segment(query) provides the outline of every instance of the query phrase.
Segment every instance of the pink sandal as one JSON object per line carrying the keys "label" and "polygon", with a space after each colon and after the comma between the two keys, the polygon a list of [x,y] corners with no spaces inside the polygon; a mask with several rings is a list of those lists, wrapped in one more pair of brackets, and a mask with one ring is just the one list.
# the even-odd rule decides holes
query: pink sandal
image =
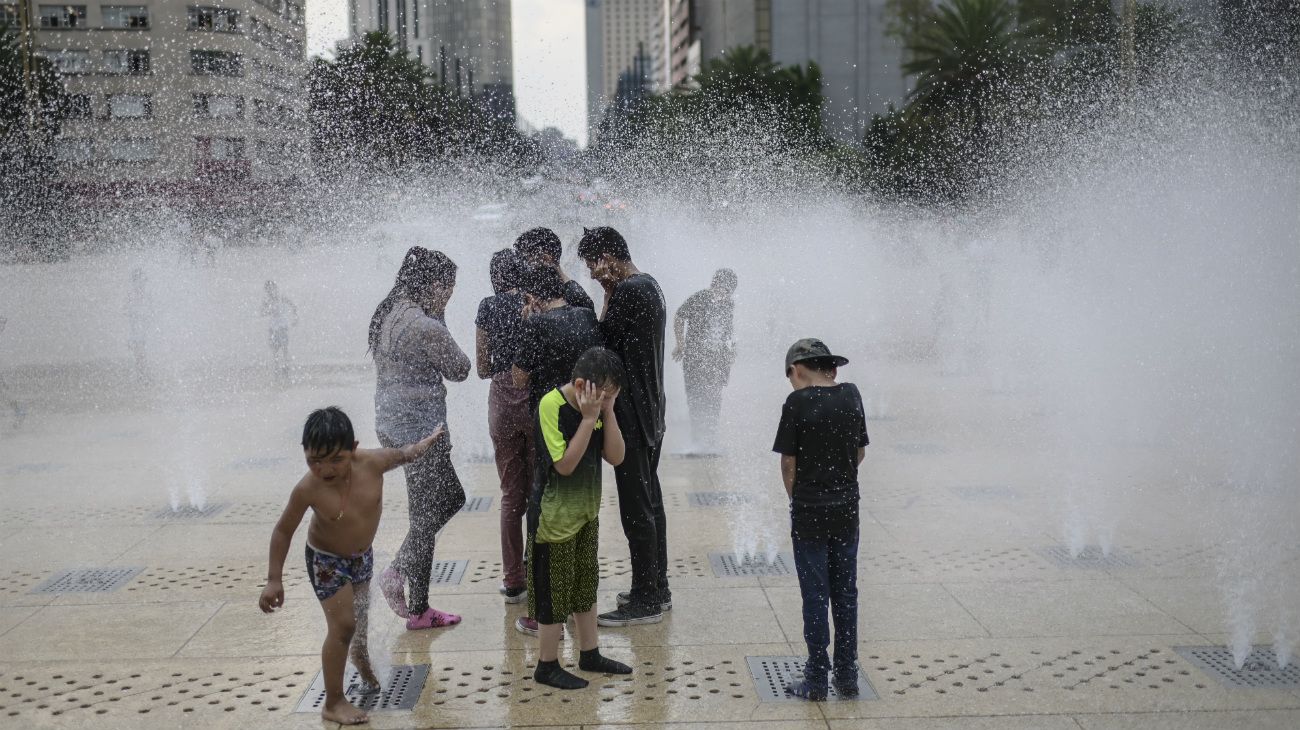
{"label": "pink sandal", "polygon": [[431,607],[418,616],[411,616],[407,621],[407,630],[418,630],[451,626],[461,622],[462,616],[440,611]]}
{"label": "pink sandal", "polygon": [[390,607],[396,615],[402,618],[409,618],[409,611],[404,593],[405,581],[395,566],[391,565],[381,574],[379,582],[381,591]]}

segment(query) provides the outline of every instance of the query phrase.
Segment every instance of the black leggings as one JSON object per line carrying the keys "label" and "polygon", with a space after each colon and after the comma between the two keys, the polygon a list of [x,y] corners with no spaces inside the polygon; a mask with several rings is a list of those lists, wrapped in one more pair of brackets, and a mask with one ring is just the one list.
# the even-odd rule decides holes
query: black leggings
{"label": "black leggings", "polygon": [[408,581],[407,602],[410,614],[417,617],[429,608],[428,599],[436,535],[465,504],[465,492],[452,464],[450,443],[443,437],[422,458],[404,467],[408,496],[409,528],[405,539],[394,561],[395,566]]}
{"label": "black leggings", "polygon": [[633,600],[656,605],[669,597],[667,566],[666,519],[661,488],[657,472],[662,445],[662,439],[649,445],[627,440],[624,461],[614,469],[619,499],[621,521],[628,544],[632,571],[631,592]]}

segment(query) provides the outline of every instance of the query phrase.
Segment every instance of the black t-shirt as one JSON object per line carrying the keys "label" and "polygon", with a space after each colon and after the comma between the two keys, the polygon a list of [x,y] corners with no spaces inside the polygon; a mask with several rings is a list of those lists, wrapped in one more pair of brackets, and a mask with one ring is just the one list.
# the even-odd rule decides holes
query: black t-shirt
{"label": "black t-shirt", "polygon": [[533,315],[523,321],[520,344],[514,358],[514,364],[530,374],[529,389],[530,410],[535,414],[540,400],[551,390],[571,381],[572,371],[579,357],[588,349],[603,344],[599,323],[593,310],[583,307],[564,306]]}
{"label": "black t-shirt", "polygon": [[813,386],[794,391],[786,398],[773,448],[776,453],[796,457],[796,469],[791,510],[795,536],[815,537],[856,528],[859,502],[857,450],[869,444],[865,415],[859,391],[853,383],[842,383],[834,386]]}
{"label": "black t-shirt", "polygon": [[523,294],[507,292],[484,298],[480,303],[475,322],[477,327],[483,330],[488,336],[490,359],[490,373],[494,375],[509,371],[519,345],[523,321],[521,312],[525,302]]}
{"label": "black t-shirt", "polygon": [[711,364],[725,367],[728,363],[722,358],[733,336],[734,301],[729,297],[721,301],[716,300],[711,288],[694,293],[682,304],[676,315],[685,323],[684,344],[684,358],[688,361],[701,361],[700,364]]}
{"label": "black t-shirt", "polygon": [[631,442],[647,445],[661,440],[665,431],[663,371],[666,307],[662,292],[656,280],[648,274],[638,273],[617,284],[613,291],[601,326],[607,347],[621,357],[628,379],[615,404],[615,413],[624,435]]}
{"label": "black t-shirt", "polygon": [[567,304],[578,307],[583,307],[594,310],[594,302],[584,289],[577,281],[571,279],[564,284],[564,295],[563,297]]}

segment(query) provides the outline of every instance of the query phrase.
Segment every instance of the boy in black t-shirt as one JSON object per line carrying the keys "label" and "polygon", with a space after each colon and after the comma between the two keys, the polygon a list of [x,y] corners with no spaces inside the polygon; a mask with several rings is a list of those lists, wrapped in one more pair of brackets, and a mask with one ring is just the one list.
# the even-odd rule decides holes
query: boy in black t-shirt
{"label": "boy in black t-shirt", "polygon": [[829,601],[835,629],[834,682],[839,695],[850,698],[858,694],[856,659],[857,619],[856,559],[859,535],[859,494],[857,471],[868,444],[865,415],[859,391],[852,383],[836,383],[837,368],[848,363],[846,358],[832,354],[822,341],[810,338],[795,342],[786,355],[786,375],[794,390],[785,401],[773,450],[781,455],[781,474],[790,500],[794,557],[802,596],[805,639],[809,655],[802,680],[786,687],[787,693],[808,700],[825,700],[831,664],[827,652],[830,636],[826,609]]}

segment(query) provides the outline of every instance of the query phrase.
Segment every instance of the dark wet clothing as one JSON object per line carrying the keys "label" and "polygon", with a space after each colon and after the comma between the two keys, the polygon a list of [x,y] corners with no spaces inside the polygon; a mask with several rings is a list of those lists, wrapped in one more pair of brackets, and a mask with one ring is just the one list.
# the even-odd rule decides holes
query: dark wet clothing
{"label": "dark wet clothing", "polygon": [[489,374],[494,376],[500,373],[508,373],[514,361],[514,356],[519,344],[522,332],[523,322],[522,312],[525,302],[524,296],[518,293],[506,292],[485,298],[480,303],[475,322],[477,327],[487,334],[490,359]]}
{"label": "dark wet clothing", "polygon": [[604,343],[599,323],[593,309],[575,306],[564,306],[535,314],[524,320],[519,348],[514,359],[514,364],[529,374],[529,412],[535,414],[539,403],[548,392],[571,381],[573,368],[580,356],[588,349]]}
{"label": "dark wet clothing", "polygon": [[833,386],[813,386],[794,391],[786,399],[773,448],[776,453],[796,457],[796,469],[791,506],[792,530],[798,537],[813,538],[840,534],[857,529],[859,495],[857,449],[869,445],[865,416],[859,391],[853,383],[843,383]]}
{"label": "dark wet clothing", "polygon": [[687,400],[695,446],[706,452],[714,452],[718,446],[717,433],[722,401],[722,391],[728,382],[733,359],[734,300],[729,297],[721,301],[716,300],[711,288],[696,293],[687,299],[679,309],[676,316],[684,325],[684,336],[682,344],[682,358]]}
{"label": "dark wet clothing", "polygon": [[653,445],[661,441],[665,431],[665,405],[663,375],[666,305],[661,289],[653,277],[644,273],[637,273],[616,285],[601,324],[606,346],[621,358],[628,379],[615,403],[615,412],[627,442],[643,445]]}
{"label": "dark wet clothing", "polygon": [[583,307],[594,310],[594,302],[584,289],[577,281],[571,279],[564,284],[564,298],[567,304],[577,307]]}

